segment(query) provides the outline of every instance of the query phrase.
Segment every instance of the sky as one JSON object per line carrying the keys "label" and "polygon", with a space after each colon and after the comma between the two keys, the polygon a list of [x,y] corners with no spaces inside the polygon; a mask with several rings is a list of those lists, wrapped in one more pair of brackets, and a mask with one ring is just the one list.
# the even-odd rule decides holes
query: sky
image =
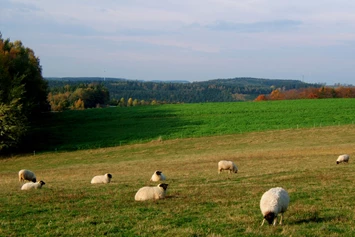
{"label": "sky", "polygon": [[301,80],[309,83],[342,84],[346,85],[355,84],[355,0],[299,0],[295,1],[275,0],[114,0],[1,0],[0,15],[0,29],[3,39],[20,40],[24,46],[33,49],[41,64],[43,77],[110,77],[140,80],[173,80],[204,81],[221,78],[250,77],[273,79],[290,79]]}

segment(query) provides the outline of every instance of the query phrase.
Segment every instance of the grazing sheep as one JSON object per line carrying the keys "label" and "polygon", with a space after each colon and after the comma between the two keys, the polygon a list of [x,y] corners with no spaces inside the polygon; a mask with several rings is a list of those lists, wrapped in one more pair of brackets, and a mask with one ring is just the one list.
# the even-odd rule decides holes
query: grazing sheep
{"label": "grazing sheep", "polygon": [[110,183],[110,181],[112,177],[112,175],[108,173],[104,174],[106,175],[101,175],[93,177],[91,181],[91,184],[96,184],[103,183],[107,184],[105,183]]}
{"label": "grazing sheep", "polygon": [[272,188],[263,194],[261,199],[260,202],[260,207],[262,214],[264,218],[262,222],[261,227],[264,223],[266,219],[267,220],[269,224],[273,224],[275,227],[277,221],[277,217],[280,212],[281,215],[280,224],[282,224],[283,217],[283,213],[287,210],[289,203],[290,199],[288,194],[287,191],[280,187],[275,187],[277,188]]}
{"label": "grazing sheep", "polygon": [[229,173],[233,172],[236,173],[238,172],[238,168],[237,167],[234,163],[235,162],[224,160],[222,160],[218,162],[218,174],[220,174],[222,170],[229,170]]}
{"label": "grazing sheep", "polygon": [[43,185],[45,185],[45,182],[41,180],[42,181],[39,181],[35,183],[29,182],[30,183],[25,183],[21,188],[21,190],[39,189],[42,188]]}
{"label": "grazing sheep", "polygon": [[344,154],[342,156],[341,154],[338,158],[337,157],[336,164],[343,163],[343,162],[348,163],[349,161],[349,157],[350,159],[349,155],[345,154]]}
{"label": "grazing sheep", "polygon": [[148,187],[150,186],[140,188],[136,194],[135,196],[135,200],[138,201],[152,200],[156,200],[160,199],[165,198],[166,192],[168,185],[169,184],[162,183],[154,187]]}
{"label": "grazing sheep", "polygon": [[35,174],[31,171],[29,170],[23,169],[21,170],[20,170],[18,174],[19,176],[19,181],[22,182],[26,180],[29,181],[36,182],[36,178]]}
{"label": "grazing sheep", "polygon": [[164,174],[163,175],[162,171],[155,171],[150,180],[151,181],[156,182],[166,180],[166,178]]}

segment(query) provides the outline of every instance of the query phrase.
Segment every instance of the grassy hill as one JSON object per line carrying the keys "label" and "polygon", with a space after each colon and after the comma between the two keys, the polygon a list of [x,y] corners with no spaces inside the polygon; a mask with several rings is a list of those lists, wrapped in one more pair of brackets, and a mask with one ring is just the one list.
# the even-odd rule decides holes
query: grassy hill
{"label": "grassy hill", "polygon": [[[152,107],[113,108],[53,113],[55,124],[45,121],[38,125],[36,132],[37,136],[44,133],[44,128],[49,129],[46,139],[41,139],[42,147],[48,146],[47,152],[39,152],[0,159],[0,236],[210,236],[355,236],[354,187],[355,177],[353,160],[355,143],[354,100],[333,100],[280,101],[256,103],[227,103],[172,105]],[[269,189],[280,185],[289,192],[291,201],[282,226],[260,226],[262,221],[259,203],[262,194]],[[133,197],[140,187],[158,185],[149,180],[154,171],[159,169],[165,173],[169,185],[167,198],[159,201],[136,202]],[[35,172],[38,179],[47,182],[41,190],[20,191],[21,184],[18,180],[18,171],[25,168]],[[237,174],[222,173],[218,175],[217,162],[222,159],[233,160],[240,170]],[[105,185],[93,185],[89,182],[93,176],[108,173],[113,174],[112,183]],[[336,165],[336,158],[345,152],[350,155],[350,163]],[[115,137],[126,142],[120,146],[113,146]],[[105,148],[91,149],[101,145],[113,145]],[[57,152],[51,149],[58,147]]]}
{"label": "grassy hill", "polygon": [[[349,164],[334,164],[338,154],[349,153],[352,158],[355,145],[355,125],[336,126],[266,131],[241,134],[177,139],[166,141],[106,148],[68,152],[56,152],[14,157],[0,160],[0,211],[0,236],[192,236],[353,236],[355,223],[354,200],[355,191],[353,187],[355,180],[354,163],[351,159]],[[291,200],[289,208],[284,217],[284,225],[275,227],[265,225],[261,228],[262,217],[259,207],[260,196],[269,188],[281,186],[289,192]],[[167,175],[168,191],[167,198],[159,201],[138,202],[134,201],[134,195],[140,187],[157,185],[149,180],[156,169],[162,170]],[[17,173],[22,167],[36,172],[38,178],[43,180],[47,183],[41,190],[21,191]],[[240,170],[237,174],[217,173],[217,162],[222,159],[233,160]],[[92,176],[109,172],[113,175],[111,184],[106,185],[90,185]]]}
{"label": "grassy hill", "polygon": [[353,124],[355,116],[355,99],[328,99],[324,100],[299,100],[232,103],[167,104],[159,106],[117,107],[98,109],[91,109],[80,111],[67,111],[60,113],[50,113],[41,121],[36,124],[29,139],[26,143],[28,152],[77,150],[93,148],[108,147],[138,143],[144,143],[156,140],[164,140],[232,134],[242,134],[255,131],[260,131],[303,128],[318,127],[347,124]]}

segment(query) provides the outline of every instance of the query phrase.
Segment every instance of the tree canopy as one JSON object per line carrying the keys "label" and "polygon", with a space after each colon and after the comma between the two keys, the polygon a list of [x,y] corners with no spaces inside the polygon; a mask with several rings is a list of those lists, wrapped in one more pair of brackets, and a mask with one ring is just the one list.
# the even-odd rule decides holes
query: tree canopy
{"label": "tree canopy", "polygon": [[35,56],[34,52],[31,48],[24,47],[21,41],[10,42],[10,39],[3,39],[0,32],[0,139],[0,151],[18,145],[22,138],[26,133],[27,128],[32,120],[41,112],[49,109],[47,99],[48,89],[48,85],[42,76],[42,71],[39,58]]}

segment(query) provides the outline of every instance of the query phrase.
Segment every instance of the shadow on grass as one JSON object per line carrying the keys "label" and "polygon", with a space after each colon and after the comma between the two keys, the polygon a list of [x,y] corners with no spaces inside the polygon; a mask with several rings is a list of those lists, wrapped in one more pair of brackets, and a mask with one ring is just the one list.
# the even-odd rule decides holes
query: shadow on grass
{"label": "shadow on grass", "polygon": [[187,137],[191,135],[191,126],[197,126],[202,122],[198,121],[185,121],[176,115],[176,111],[167,109],[163,106],[143,106],[139,107],[127,107],[121,108],[117,107],[98,109],[90,109],[79,111],[66,111],[58,113],[46,113],[32,125],[28,135],[24,140],[22,148],[22,152],[61,151],[68,151],[118,146],[135,143],[143,143],[156,140],[173,139],[183,137]]}

